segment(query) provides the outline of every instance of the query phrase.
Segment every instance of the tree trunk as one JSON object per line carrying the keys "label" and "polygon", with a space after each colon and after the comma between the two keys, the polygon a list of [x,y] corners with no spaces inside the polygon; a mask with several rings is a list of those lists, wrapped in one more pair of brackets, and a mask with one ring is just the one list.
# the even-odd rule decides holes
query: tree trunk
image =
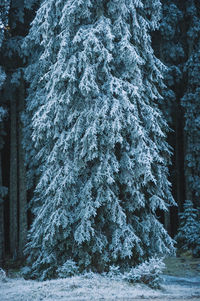
{"label": "tree trunk", "polygon": [[27,237],[27,204],[26,185],[26,170],[24,162],[24,150],[22,146],[23,130],[22,121],[21,123],[20,117],[22,110],[23,112],[24,106],[25,90],[23,77],[21,77],[21,83],[19,89],[18,117],[18,172],[19,188],[18,186],[19,192],[19,254],[20,258],[23,258],[23,251],[26,243]]}
{"label": "tree trunk", "polygon": [[9,199],[10,221],[10,252],[13,259],[17,259],[18,249],[18,206],[17,202],[18,196],[17,197],[18,192],[17,185],[17,117],[16,100],[13,96],[10,101],[10,173],[9,194]]}
{"label": "tree trunk", "polygon": [[[5,249],[4,232],[4,206],[3,201],[2,203],[0,199],[0,265],[3,262],[5,254]],[[0,186],[2,186],[2,174],[1,157],[1,151],[0,153]]]}
{"label": "tree trunk", "polygon": [[[186,200],[194,201],[193,200],[193,198],[191,184],[189,180],[190,176],[194,174],[193,173],[192,168],[188,166],[188,163],[185,159],[185,182]],[[189,132],[187,131],[185,131],[185,156],[191,153],[190,145],[192,145],[192,138]]]}
{"label": "tree trunk", "polygon": [[170,214],[170,209],[168,209],[169,211],[166,212],[165,210],[164,215],[164,226],[170,236],[171,234],[171,219]]}

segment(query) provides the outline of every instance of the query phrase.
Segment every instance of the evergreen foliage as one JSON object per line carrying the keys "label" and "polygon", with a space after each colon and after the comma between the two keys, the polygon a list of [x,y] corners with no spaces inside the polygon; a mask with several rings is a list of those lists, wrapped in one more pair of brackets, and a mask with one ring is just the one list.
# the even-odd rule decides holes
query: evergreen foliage
{"label": "evergreen foliage", "polygon": [[167,67],[164,73],[164,81],[166,85],[166,89],[163,90],[163,94],[166,101],[161,103],[161,108],[167,119],[168,123],[172,127],[174,127],[174,121],[176,113],[179,109],[180,112],[179,103],[180,102],[178,92],[180,95],[180,86],[183,81],[183,63],[185,60],[185,56],[186,56],[184,47],[183,36],[181,31],[183,26],[184,17],[184,13],[179,7],[179,1],[175,0],[166,0],[162,2],[162,19],[159,32],[159,38],[157,38],[158,43],[157,48],[158,55],[161,60]]}
{"label": "evergreen foliage", "polygon": [[[10,1],[6,0],[5,0],[3,4],[1,5],[0,6],[0,52],[4,39],[6,29],[7,31],[8,23],[8,17],[9,5]],[[3,69],[0,65],[0,89],[1,89],[6,77]],[[1,117],[2,115],[2,109],[1,111]]]}
{"label": "evergreen foliage", "polygon": [[150,31],[158,28],[161,6],[159,0],[127,0],[71,0],[67,1],[43,0],[24,44],[24,51],[30,59],[24,75],[29,83],[26,111],[24,116],[25,138],[24,143],[32,179],[34,174],[37,183],[32,202],[35,217],[30,232],[26,252],[28,256],[29,276],[43,279],[57,276],[65,263],[71,260],[77,264],[80,271],[91,269],[100,272],[108,270],[109,265],[116,263],[122,267],[133,266],[157,254],[165,254],[173,251],[173,243],[156,216],[156,209],[167,210],[168,206],[174,203],[170,190],[167,166],[169,162],[170,152],[166,140],[167,125],[157,105],[161,98],[160,92],[163,87],[162,78],[163,65],[154,55],[151,45]]}
{"label": "evergreen foliage", "polygon": [[62,266],[57,269],[58,277],[63,278],[64,278],[78,274],[79,270],[77,264],[72,260],[67,260]]}
{"label": "evergreen foliage", "polygon": [[[174,143],[176,158],[176,169],[174,174],[179,182],[177,185],[183,186],[184,193],[181,197],[178,193],[179,210],[182,210],[182,200],[189,198],[195,208],[199,206],[200,182],[200,146],[199,123],[200,102],[199,101],[199,68],[200,64],[199,41],[199,30],[200,6],[198,1],[190,0],[182,3],[176,0],[170,1],[163,1],[163,15],[160,32],[162,39],[160,47],[161,51],[160,56],[164,62],[168,65],[168,69],[165,75],[165,80],[167,87],[164,95],[167,100],[167,105],[165,111],[171,126],[175,129],[176,135]],[[180,167],[182,159],[184,162],[184,177],[182,183],[180,180]],[[193,228],[197,231],[196,236],[199,236],[198,220],[193,220],[194,223]],[[181,140],[181,136],[184,130],[184,154]],[[183,234],[179,233],[177,236],[179,241]],[[185,185],[181,184],[185,181]]]}
{"label": "evergreen foliage", "polygon": [[200,208],[196,209],[193,206],[193,205],[192,201],[188,200],[186,200],[184,204],[184,212],[180,214],[180,226],[178,230],[178,234],[176,235],[176,239],[178,243],[179,248],[183,251],[188,251],[188,250],[192,251],[193,255],[199,257],[200,257],[200,222],[199,224],[200,216]]}
{"label": "evergreen foliage", "polygon": [[29,10],[33,10],[34,8],[34,7],[38,6],[41,1],[42,0],[24,0],[24,8],[28,9]]}
{"label": "evergreen foliage", "polygon": [[184,109],[185,125],[184,129],[186,138],[185,159],[185,164],[186,174],[188,186],[189,195],[190,199],[194,202],[195,206],[200,206],[200,137],[200,113],[200,92],[199,81],[198,79],[200,75],[200,8],[199,4],[195,1],[188,1],[186,6],[187,10],[186,11],[189,22],[189,26],[187,32],[187,37],[189,48],[189,54],[188,59],[184,67],[185,76],[187,77],[187,88],[184,95],[182,99],[182,105]]}
{"label": "evergreen foliage", "polygon": [[181,222],[177,238],[180,245],[183,249],[192,249],[193,254],[196,256],[200,256],[200,223],[199,214],[196,208],[200,207],[200,131],[199,133],[200,125],[200,91],[198,79],[200,75],[200,50],[199,52],[200,44],[200,6],[197,1],[189,0],[186,4],[186,9],[185,13],[188,21],[187,31],[188,55],[188,59],[184,66],[183,72],[185,77],[187,80],[185,92],[181,100],[181,103],[184,110],[184,116],[185,122],[184,126],[185,138],[185,160],[186,196],[191,201],[186,201],[184,213],[181,216]]}

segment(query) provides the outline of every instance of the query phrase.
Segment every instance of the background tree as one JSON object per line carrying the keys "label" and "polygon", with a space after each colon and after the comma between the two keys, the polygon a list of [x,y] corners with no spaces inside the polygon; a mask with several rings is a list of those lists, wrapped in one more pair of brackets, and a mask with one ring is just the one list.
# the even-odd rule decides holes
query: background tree
{"label": "background tree", "polygon": [[[191,249],[194,255],[200,257],[200,221],[198,212],[200,208],[200,88],[198,79],[200,75],[200,53],[199,49],[200,45],[200,3],[197,1],[187,1],[186,6],[186,14],[189,26],[188,25],[187,32],[188,59],[184,67],[184,71],[187,82],[186,89],[182,101],[182,105],[184,109],[184,117],[185,121],[184,125],[185,145],[185,171],[186,197],[187,201],[185,206],[189,204],[190,200],[190,207],[186,207],[182,219],[185,218],[185,227],[181,224],[178,235],[184,236],[185,228],[192,229],[191,236],[187,243],[187,247]],[[193,218],[193,215],[196,210],[196,218]],[[185,235],[186,241],[189,235]],[[186,215],[190,213],[190,218]]]}
{"label": "background tree", "polygon": [[171,179],[173,183],[173,191],[178,203],[178,209],[179,213],[183,211],[183,206],[185,199],[192,201],[196,209],[199,204],[199,168],[199,164],[200,160],[199,155],[199,113],[200,109],[198,100],[199,96],[199,85],[198,81],[199,63],[199,25],[200,7],[198,1],[188,1],[182,2],[176,0],[172,1],[163,1],[163,16],[160,31],[156,34],[154,46],[158,55],[168,68],[165,74],[165,82],[168,88],[163,92],[167,101],[165,106],[161,106],[162,110],[165,111],[170,125],[174,131],[168,138],[175,149],[173,163],[171,171]]}
{"label": "background tree", "polygon": [[176,238],[178,245],[180,251],[192,251],[193,255],[199,257],[200,251],[200,224],[199,222],[200,214],[199,210],[200,208],[196,209],[193,206],[193,202],[189,200],[186,200],[184,204],[184,210],[180,215],[180,224]]}
{"label": "background tree", "polygon": [[156,216],[156,209],[167,210],[168,205],[174,204],[167,177],[170,152],[166,140],[167,125],[156,103],[161,99],[160,92],[163,87],[162,80],[162,64],[154,55],[151,45],[150,30],[157,29],[161,7],[160,1],[62,1],[44,0],[38,11],[24,45],[26,53],[30,59],[25,74],[29,84],[25,124],[30,123],[25,142],[25,146],[30,158],[34,156],[34,163],[37,167],[38,177],[37,184],[32,202],[35,218],[31,228],[27,250],[30,276],[43,278],[56,276],[59,268],[71,259],[77,263],[80,270],[89,269],[105,271],[111,263],[117,263],[124,267],[136,264],[156,254],[170,253],[173,249],[173,243]]}
{"label": "background tree", "polygon": [[23,77],[23,53],[21,47],[22,42],[24,37],[27,33],[31,19],[30,14],[30,10],[36,5],[38,1],[31,1],[13,0],[11,1],[5,1],[1,7],[2,11],[3,21],[1,30],[2,38],[4,33],[5,38],[1,48],[1,61],[6,77],[3,88],[1,91],[1,98],[9,112],[9,117],[6,123],[6,134],[7,134],[5,147],[3,151],[3,159],[9,163],[4,163],[3,177],[9,187],[9,202],[5,204],[6,219],[4,223],[3,218],[1,222],[2,228],[6,223],[6,233],[1,236],[6,238],[6,248],[13,259],[23,258],[23,249],[26,243],[27,233],[27,197],[24,158],[24,152],[22,146],[22,131],[21,114],[24,108],[25,87]]}
{"label": "background tree", "polygon": [[185,21],[184,14],[185,16],[184,3],[176,0],[170,1],[162,1],[162,21],[159,30],[153,36],[153,43],[156,54],[166,66],[164,74],[164,81],[167,87],[163,90],[163,94],[165,101],[160,104],[160,107],[167,120],[169,125],[172,130],[168,133],[168,140],[173,149],[172,164],[170,167],[170,179],[172,183],[172,191],[178,206],[171,209],[171,212],[165,214],[165,226],[172,235],[176,232],[178,224],[177,212],[182,211],[185,198],[185,187],[184,183],[185,179],[184,170],[184,133],[183,135],[184,117],[183,110],[181,104],[181,97],[183,96],[185,88],[185,79],[183,71],[184,64],[187,59],[186,55],[187,51],[185,40]]}
{"label": "background tree", "polygon": [[[0,106],[0,263],[2,263],[4,259],[5,255],[5,241],[4,236],[5,238],[4,225],[4,205],[5,197],[7,193],[7,188],[3,186],[2,177],[2,151],[4,143],[3,138],[5,134],[3,120],[6,114],[6,111],[4,107],[3,101],[2,99]],[[8,22],[9,1],[3,1],[5,2],[1,4],[0,9],[0,51],[2,46],[2,45],[4,38],[5,31],[7,30]],[[0,66],[0,89],[1,89],[4,83],[6,76],[4,71],[1,65]]]}
{"label": "background tree", "polygon": [[[26,232],[27,226],[27,210],[26,197],[25,178],[22,174],[22,170],[24,165],[22,157],[23,155],[21,147],[20,111],[23,101],[24,94],[21,83],[21,72],[20,70],[23,66],[21,47],[23,36],[26,30],[24,27],[25,23],[24,14],[24,0],[12,0],[10,10],[9,16],[10,36],[5,46],[5,56],[8,60],[7,67],[8,80],[7,81],[7,92],[6,96],[9,103],[10,111],[10,151],[9,196],[9,244],[10,254],[13,259],[17,259],[23,256],[22,250],[25,245],[26,241],[25,237],[27,236]],[[22,245],[22,240],[25,243]]]}
{"label": "background tree", "polygon": [[[97,29],[95,24],[102,16],[119,26],[119,22],[107,15],[107,4],[104,0],[104,9],[96,2],[97,8],[83,11],[92,15],[72,21],[72,26],[68,27],[68,18],[66,28],[70,28],[69,37],[62,22],[59,18],[65,21],[66,16],[62,1],[57,1],[51,15],[48,10],[54,6],[51,2],[48,7],[44,1],[44,9],[47,21],[37,18],[40,29],[41,37],[32,30],[27,41],[37,38],[35,43],[29,42],[25,48],[20,47],[29,30],[29,25],[39,6],[39,0],[15,0],[9,1],[3,0],[0,6],[0,100],[0,136],[1,160],[0,184],[1,188],[0,227],[0,257],[3,258],[5,253],[16,259],[22,257],[23,247],[26,241],[27,225],[33,220],[27,212],[26,199],[31,200],[34,189],[44,171],[40,170],[43,165],[42,151],[47,159],[52,150],[46,147],[39,152],[41,144],[32,138],[33,131],[37,135],[39,127],[34,125],[37,120],[39,125],[39,115],[44,117],[44,112],[38,113],[38,108],[50,102],[50,87],[47,83],[52,83],[52,93],[60,103],[59,108],[55,105],[55,113],[52,106],[46,112],[51,112],[49,118],[48,138],[54,144],[57,138],[52,138],[52,121],[56,115],[55,121],[58,125],[60,116],[63,124],[71,131],[75,117],[73,110],[77,110],[77,119],[82,120],[82,107],[64,105],[64,91],[69,82],[72,86],[72,79],[68,80],[62,79],[60,74],[74,66],[74,86],[82,92],[70,92],[79,104],[80,96],[88,100],[89,91],[83,95],[83,87],[89,87],[83,84],[79,87],[78,82],[85,82],[82,72],[87,60],[89,65],[88,70],[94,69],[94,63],[89,60],[86,48],[86,40],[74,41],[75,33],[81,28],[87,38],[86,26],[91,22],[91,35],[95,36],[95,40],[101,41],[101,35],[92,32]],[[172,164],[169,168],[173,196],[177,201],[178,207],[171,207],[170,211],[163,214],[159,209],[157,212],[166,229],[172,236],[176,234],[180,221],[177,217],[179,213],[183,211],[184,200],[191,200],[195,211],[199,205],[199,89],[198,85],[199,71],[199,16],[200,12],[199,1],[162,0],[162,7],[163,12],[159,29],[149,32],[152,36],[155,53],[168,68],[162,69],[166,87],[158,87],[164,99],[156,98],[160,108],[173,131],[167,133],[167,140],[173,148]],[[114,29],[109,24],[110,31],[114,37],[106,39],[112,44],[110,50],[103,39],[103,47],[98,45],[98,53],[104,63],[105,54],[99,54],[105,48],[112,57],[103,70],[99,62],[98,69],[99,77],[94,76],[98,89],[95,95],[104,90],[98,81],[105,81],[105,87],[109,80],[104,76],[106,68],[114,65],[115,69],[108,71],[113,77],[131,83],[129,76],[131,72],[121,58],[122,54],[129,56],[129,51],[134,44],[137,53],[129,57],[135,57],[135,64],[127,60],[139,81],[134,84],[143,99],[141,88],[144,84],[148,90],[143,74],[148,74],[148,67],[145,71],[142,59],[148,62],[150,58],[146,60],[147,51],[143,51],[143,46],[138,50],[145,39],[135,32],[138,27],[141,31],[140,12],[143,16],[141,1],[133,14],[128,16],[127,10],[123,13],[122,23],[135,24],[127,30],[123,28],[119,30],[119,34],[113,33]],[[23,100],[27,92],[23,77],[23,68],[27,58],[35,74],[29,81],[34,81],[28,93],[28,99],[30,103],[23,118],[24,131],[22,135],[21,113],[23,109]],[[112,150],[119,166],[124,149],[124,145],[120,140]],[[120,201],[127,198],[126,186],[117,179],[117,186],[120,190],[118,197]],[[99,161],[94,158],[90,164],[87,158],[83,160],[86,172],[90,167],[92,173]],[[139,102],[138,113],[134,113],[142,128],[146,122],[141,109],[141,102]],[[122,89],[118,82],[113,84],[113,97],[118,99]],[[102,133],[93,134],[97,142],[97,149],[100,150],[99,141],[105,130],[101,128]],[[80,57],[80,53],[87,53],[85,60],[81,59],[84,64],[81,68],[77,62]],[[59,272],[70,266],[77,267],[73,261],[68,261],[65,265],[60,267]],[[72,113],[72,123],[59,112],[68,110],[67,117]],[[21,147],[21,138],[25,135],[26,147],[26,154]],[[26,184],[24,162],[25,155],[28,171]],[[84,123],[81,135],[90,123],[88,118]],[[10,187],[10,206],[6,191],[5,186]],[[119,134],[124,138],[125,132],[123,124]],[[148,22],[152,19],[149,14],[142,17]],[[70,47],[66,46],[69,51],[66,55],[65,42],[70,41]],[[111,111],[112,105],[108,103],[107,118]],[[56,135],[63,132],[63,127],[58,130],[55,127]],[[90,44],[90,52],[94,54],[96,50]],[[73,143],[80,150],[82,141],[81,138],[79,144]],[[121,169],[114,177],[115,184],[117,175],[122,174]],[[115,120],[114,114],[106,124]],[[33,207],[40,205],[33,199]],[[59,83],[60,88],[54,87],[54,83]],[[123,34],[124,40],[120,34],[121,30],[125,30]],[[84,51],[77,50],[78,44]],[[93,99],[98,96],[90,96],[93,105]],[[36,61],[41,55],[40,64]],[[42,144],[47,141],[42,137]],[[37,92],[32,88],[38,86]],[[126,92],[131,99],[128,88]],[[101,108],[102,100],[97,107]],[[52,25],[53,33],[48,24]],[[34,97],[39,92],[41,96]],[[92,113],[98,121],[98,116]],[[103,211],[101,206],[97,211]],[[71,64],[72,56],[75,61]],[[131,34],[127,39],[127,32]],[[34,123],[30,122],[34,116]],[[14,243],[12,234],[16,238]],[[111,87],[108,83],[108,92]],[[146,198],[146,189],[143,193]],[[118,115],[119,120],[124,119]],[[85,5],[83,0],[80,5]],[[61,142],[60,150],[64,143]],[[10,166],[15,163],[15,168]],[[135,38],[131,38],[134,32]],[[57,161],[58,155],[54,155]],[[14,111],[9,109],[13,106]]]}
{"label": "background tree", "polygon": [[198,1],[188,1],[186,5],[186,13],[189,25],[187,29],[188,58],[188,59],[184,67],[184,72],[187,79],[187,83],[184,95],[182,99],[182,105],[184,109],[184,116],[185,122],[184,126],[185,142],[185,167],[186,189],[186,199],[191,200],[196,207],[200,205],[200,134],[200,114],[199,116],[200,108],[200,90],[199,83],[198,79],[200,74],[200,53],[199,49],[200,45],[200,22],[200,6]]}

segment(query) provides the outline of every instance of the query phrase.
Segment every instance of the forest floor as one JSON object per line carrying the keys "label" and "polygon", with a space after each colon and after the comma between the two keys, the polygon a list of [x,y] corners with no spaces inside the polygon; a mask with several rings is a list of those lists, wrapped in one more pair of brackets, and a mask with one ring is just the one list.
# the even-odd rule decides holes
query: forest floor
{"label": "forest floor", "polygon": [[200,301],[200,259],[195,259],[188,256],[182,256],[180,257],[172,257],[165,260],[166,268],[162,277],[161,289],[157,290],[152,289],[142,284],[131,284],[124,281],[120,281],[112,280],[97,274],[89,274],[86,276],[75,276],[70,278],[53,280],[40,282],[33,280],[24,280],[16,270],[8,270],[6,279],[0,282],[0,301],[90,301],[88,300],[96,301],[105,300],[110,301],[114,300],[125,301],[147,300],[168,301],[176,300],[174,301],[193,300]]}

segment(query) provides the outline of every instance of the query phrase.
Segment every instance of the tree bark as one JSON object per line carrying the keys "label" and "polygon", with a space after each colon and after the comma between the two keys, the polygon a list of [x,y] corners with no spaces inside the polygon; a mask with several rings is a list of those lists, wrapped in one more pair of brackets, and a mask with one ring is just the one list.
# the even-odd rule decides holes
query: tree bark
{"label": "tree bark", "polygon": [[13,259],[17,259],[18,249],[18,210],[17,197],[18,193],[17,184],[17,117],[16,100],[14,97],[10,99],[10,173],[9,194],[9,200],[10,222],[10,253]]}
{"label": "tree bark", "polygon": [[[2,203],[0,199],[0,265],[3,262],[5,254],[5,249],[4,232],[4,206],[3,201]],[[2,167],[1,162],[2,164],[1,157],[1,151],[0,153],[0,186],[2,186]]]}
{"label": "tree bark", "polygon": [[166,212],[165,210],[164,215],[164,226],[170,236],[171,234],[171,222],[170,209],[167,210],[170,210]]}
{"label": "tree bark", "polygon": [[26,184],[26,170],[24,160],[24,150],[22,145],[23,133],[23,128],[22,123],[20,117],[22,110],[23,112],[24,106],[25,90],[23,77],[21,77],[21,81],[19,89],[18,118],[18,175],[19,185],[18,189],[19,193],[19,257],[22,258],[24,257],[23,252],[27,239],[27,205]]}

